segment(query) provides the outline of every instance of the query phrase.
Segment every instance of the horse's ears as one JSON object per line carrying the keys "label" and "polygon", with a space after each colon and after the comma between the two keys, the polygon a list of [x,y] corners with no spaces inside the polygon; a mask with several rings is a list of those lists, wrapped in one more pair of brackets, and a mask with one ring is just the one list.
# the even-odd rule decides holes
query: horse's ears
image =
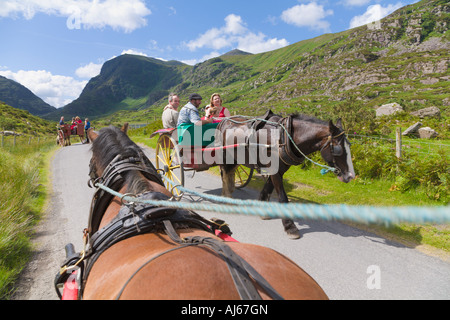
{"label": "horse's ears", "polygon": [[98,136],[98,133],[91,128],[89,128],[87,132],[87,134],[89,138],[90,141],[94,141]]}
{"label": "horse's ears", "polygon": [[125,133],[126,135],[128,131],[128,129],[129,124],[128,123],[124,123],[123,128],[122,126],[121,131]]}
{"label": "horse's ears", "polygon": [[334,133],[338,133],[340,128],[342,130],[343,129],[342,125],[342,121],[340,117],[336,122],[336,125],[333,124],[332,120],[329,121],[329,129],[332,134]]}

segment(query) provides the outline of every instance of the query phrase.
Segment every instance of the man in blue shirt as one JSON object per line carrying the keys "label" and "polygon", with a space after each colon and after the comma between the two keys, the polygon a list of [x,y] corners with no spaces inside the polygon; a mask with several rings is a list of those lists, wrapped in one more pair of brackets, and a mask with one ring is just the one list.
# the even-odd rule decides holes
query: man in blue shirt
{"label": "man in blue shirt", "polygon": [[198,108],[202,102],[202,98],[199,94],[195,93],[190,95],[189,102],[180,110],[177,125],[178,127],[182,124],[187,124],[192,123],[196,125],[201,125],[214,122],[212,119],[202,120],[199,114]]}
{"label": "man in blue shirt", "polygon": [[188,103],[180,110],[178,120],[177,127],[178,141],[180,145],[208,145],[214,141],[214,135],[210,134],[206,136],[203,134],[209,129],[215,129],[218,123],[213,123],[213,118],[202,120],[199,114],[198,108],[202,102],[202,98],[199,94],[195,93],[190,95]]}

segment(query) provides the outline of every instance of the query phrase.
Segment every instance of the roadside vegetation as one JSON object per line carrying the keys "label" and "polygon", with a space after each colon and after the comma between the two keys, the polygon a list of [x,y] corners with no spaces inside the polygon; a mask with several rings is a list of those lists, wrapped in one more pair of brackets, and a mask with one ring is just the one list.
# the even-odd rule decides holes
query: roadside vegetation
{"label": "roadside vegetation", "polygon": [[30,258],[32,250],[31,239],[33,228],[40,219],[45,207],[49,189],[49,177],[48,166],[49,157],[55,149],[55,140],[49,139],[44,143],[28,145],[24,143],[19,144],[15,147],[9,146],[0,149],[0,269],[0,300],[7,299],[11,293],[12,285]]}

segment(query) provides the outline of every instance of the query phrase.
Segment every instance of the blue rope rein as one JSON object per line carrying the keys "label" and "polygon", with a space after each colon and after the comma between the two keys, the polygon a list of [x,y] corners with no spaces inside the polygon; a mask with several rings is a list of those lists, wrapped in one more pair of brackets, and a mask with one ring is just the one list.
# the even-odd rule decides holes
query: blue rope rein
{"label": "blue rope rein", "polygon": [[104,190],[130,203],[143,203],[158,206],[164,206],[181,209],[206,211],[230,214],[240,214],[252,216],[258,216],[274,218],[281,218],[315,220],[345,220],[367,224],[374,223],[383,223],[387,225],[403,222],[418,223],[446,223],[450,222],[450,211],[449,207],[415,207],[411,206],[399,207],[382,207],[360,206],[351,206],[343,204],[327,205],[292,203],[284,203],[249,200],[233,199],[200,193],[180,186],[175,186],[181,191],[185,191],[209,200],[222,203],[223,204],[199,203],[191,203],[166,200],[144,200],[136,198],[135,196],[125,195],[115,191],[97,182],[95,186]]}

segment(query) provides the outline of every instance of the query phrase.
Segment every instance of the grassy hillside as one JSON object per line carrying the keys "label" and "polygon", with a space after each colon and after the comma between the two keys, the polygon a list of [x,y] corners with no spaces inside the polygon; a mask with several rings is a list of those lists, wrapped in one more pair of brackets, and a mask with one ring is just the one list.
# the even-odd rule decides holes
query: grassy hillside
{"label": "grassy hillside", "polygon": [[39,136],[43,136],[51,134],[56,134],[56,122],[52,122],[47,120],[44,120],[38,116],[34,116],[27,111],[19,109],[14,108],[0,101],[0,131],[7,130],[11,131],[15,131],[19,133]]}

